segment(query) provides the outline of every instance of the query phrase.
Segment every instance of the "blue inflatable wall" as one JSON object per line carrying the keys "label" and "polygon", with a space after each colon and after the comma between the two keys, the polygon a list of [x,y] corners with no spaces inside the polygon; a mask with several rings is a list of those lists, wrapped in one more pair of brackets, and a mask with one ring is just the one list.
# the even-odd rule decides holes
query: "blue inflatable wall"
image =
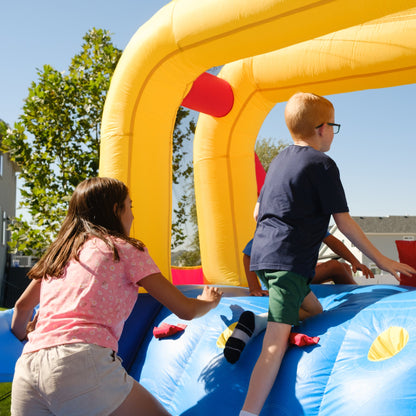
{"label": "blue inflatable wall", "polygon": [[[306,321],[295,330],[311,336],[320,336],[317,346],[301,347],[291,346],[286,354],[276,382],[261,415],[305,415],[335,416],[402,415],[416,415],[416,371],[413,359],[416,354],[416,294],[414,288],[382,285],[364,286],[321,285],[311,287],[324,306],[324,313]],[[181,321],[147,295],[140,295],[133,312],[126,324],[120,343],[120,353],[129,372],[157,397],[174,416],[237,415],[244,400],[251,372],[260,352],[263,334],[261,334],[246,347],[238,363],[232,365],[225,360],[217,341],[225,329],[237,320],[243,310],[251,310],[257,314],[267,311],[268,298],[248,297],[246,289],[227,287],[219,307],[203,317],[190,322]],[[14,364],[23,346],[10,332],[11,310],[0,314],[0,381],[11,381]],[[403,343],[383,350],[376,360],[370,357],[382,333],[389,341],[389,330],[405,334]],[[152,336],[152,328],[164,322],[172,324],[187,323],[186,329],[172,337],[157,339]],[[183,285],[182,290],[189,296],[196,296],[202,290],[198,287]]]}

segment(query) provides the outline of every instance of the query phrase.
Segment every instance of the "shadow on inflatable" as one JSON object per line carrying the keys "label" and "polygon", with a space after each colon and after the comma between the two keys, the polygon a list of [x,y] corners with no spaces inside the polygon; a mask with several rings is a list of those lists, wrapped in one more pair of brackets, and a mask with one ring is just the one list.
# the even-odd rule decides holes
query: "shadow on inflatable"
{"label": "shadow on inflatable", "polygon": [[[335,285],[316,285],[311,288],[323,305],[324,313],[306,321],[294,330],[321,338],[317,345],[304,347],[290,346],[285,356],[277,379],[261,415],[324,415],[413,415],[416,396],[416,375],[414,358],[416,351],[415,288],[383,285],[363,286]],[[182,321],[148,295],[140,294],[133,311],[125,326],[120,342],[119,353],[128,372],[159,399],[172,415],[193,416],[238,414],[244,400],[252,370],[260,352],[263,333],[249,343],[236,364],[230,364],[224,359],[220,339],[230,325],[237,321],[243,309],[263,314],[268,309],[268,298],[249,297],[247,288],[223,286],[225,294],[218,308],[193,321]],[[0,382],[11,381],[15,364],[23,346],[10,331],[12,310],[0,313]],[[153,335],[153,328],[163,323],[171,324],[186,323],[185,330],[170,337],[156,339]],[[179,287],[187,296],[197,296],[201,290],[200,286],[184,286]]]}

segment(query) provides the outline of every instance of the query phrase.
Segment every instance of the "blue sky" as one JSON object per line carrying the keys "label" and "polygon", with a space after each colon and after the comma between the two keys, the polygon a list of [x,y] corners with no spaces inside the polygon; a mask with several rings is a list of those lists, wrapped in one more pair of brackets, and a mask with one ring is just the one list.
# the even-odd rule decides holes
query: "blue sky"
{"label": "blue sky", "polygon": [[[416,147],[415,110],[416,84],[392,88],[356,92],[326,97],[334,103],[336,121],[342,125],[340,133],[336,136],[329,154],[338,164],[352,215],[369,216],[400,215],[416,215],[415,171]],[[48,0],[21,0],[2,3],[2,22],[0,26],[0,54],[2,61],[0,68],[0,118],[12,125],[21,113],[22,104],[31,82],[37,80],[36,69],[48,64],[58,70],[66,70],[72,57],[79,52],[83,35],[93,27],[110,30],[113,41],[118,48],[123,49],[138,28],[158,10],[170,1],[164,0],[74,0],[70,2],[59,2]],[[259,137],[271,137],[291,142],[283,118],[284,103],[277,105],[268,116],[260,131]]]}

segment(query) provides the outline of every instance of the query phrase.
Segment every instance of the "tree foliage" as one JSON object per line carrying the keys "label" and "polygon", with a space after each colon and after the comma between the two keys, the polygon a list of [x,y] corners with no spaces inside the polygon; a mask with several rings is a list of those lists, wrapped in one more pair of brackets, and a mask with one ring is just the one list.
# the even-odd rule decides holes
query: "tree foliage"
{"label": "tree foliage", "polygon": [[[31,83],[27,97],[24,101],[23,112],[18,121],[3,137],[1,149],[10,153],[11,159],[19,165],[20,170],[19,177],[21,184],[21,206],[28,214],[28,218],[21,216],[14,219],[10,227],[12,233],[11,250],[22,254],[40,256],[56,235],[67,209],[69,198],[77,184],[88,177],[97,176],[98,172],[101,119],[105,99],[113,72],[122,52],[114,46],[109,31],[93,28],[84,37],[81,52],[73,57],[67,72],[60,72],[48,65],[37,71],[38,81]],[[173,157],[174,181],[178,181],[178,175],[189,176],[191,168],[182,161],[182,148],[194,127],[192,123],[184,132],[179,127],[189,114],[188,110],[180,109],[178,113],[178,120],[175,130]],[[181,224],[177,223],[174,233],[181,234]],[[177,218],[181,218],[180,211]]]}
{"label": "tree foliage", "polygon": [[[182,129],[182,123],[186,122],[190,115],[190,111],[180,107],[177,113],[175,128],[173,136],[172,163],[173,179],[173,186],[184,188],[186,189],[186,185],[193,175],[193,169],[191,161],[187,160],[186,144],[192,140],[195,132],[195,123],[193,119],[190,120],[184,129]],[[187,212],[189,204],[187,194],[183,192],[179,198],[176,205],[173,210],[172,235],[171,248],[174,249],[184,243],[187,237],[185,230],[185,226],[188,221],[188,216]]]}
{"label": "tree foliage", "polygon": [[20,167],[19,177],[21,181],[21,207],[26,210],[30,219],[16,218],[11,225],[12,236],[11,249],[20,251],[25,254],[40,255],[49,244],[57,232],[67,209],[68,200],[76,185],[88,176],[97,176],[101,116],[103,105],[112,75],[121,53],[111,42],[110,34],[106,31],[93,29],[85,35],[81,52],[72,59],[67,73],[57,71],[48,64],[37,70],[38,82],[32,82],[23,106],[23,113],[14,127],[3,139],[3,148],[9,151],[11,157]]}
{"label": "tree foliage", "polygon": [[0,120],[0,148],[1,150],[1,146],[3,139],[7,134],[9,129],[7,123],[1,119]]}
{"label": "tree foliage", "polygon": [[197,266],[201,264],[201,259],[199,241],[199,236],[197,220],[196,200],[195,199],[193,174],[189,183],[187,186],[187,192],[184,194],[182,199],[185,212],[187,212],[187,216],[189,224],[192,228],[193,231],[191,236],[189,236],[188,241],[187,249],[182,251],[175,259],[174,265],[184,267]]}
{"label": "tree foliage", "polygon": [[288,146],[288,143],[286,143],[281,140],[276,141],[274,138],[262,138],[256,141],[255,151],[267,173],[271,162],[278,153]]}

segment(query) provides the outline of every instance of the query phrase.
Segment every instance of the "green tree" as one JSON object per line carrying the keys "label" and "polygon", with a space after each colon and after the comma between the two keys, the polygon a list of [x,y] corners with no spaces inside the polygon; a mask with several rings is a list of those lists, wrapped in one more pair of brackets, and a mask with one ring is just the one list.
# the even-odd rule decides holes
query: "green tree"
{"label": "green tree", "polygon": [[262,138],[256,141],[255,151],[267,173],[271,162],[277,154],[289,145],[281,140],[276,141],[276,139],[270,138]]}
{"label": "green tree", "polygon": [[[29,219],[20,216],[12,221],[10,228],[12,233],[10,247],[13,252],[19,251],[27,255],[40,256],[56,235],[67,209],[69,198],[77,184],[86,178],[98,175],[98,169],[101,121],[103,106],[113,72],[122,52],[114,46],[109,31],[93,28],[83,38],[82,51],[73,58],[67,72],[60,72],[47,65],[37,71],[38,81],[31,84],[28,95],[24,102],[23,111],[13,129],[8,129],[1,142],[1,150],[9,152],[12,160],[20,166],[19,178],[21,183],[21,207],[27,211]],[[181,148],[190,135],[193,125],[183,132],[178,128],[189,114],[187,110],[179,109],[174,142],[174,177],[176,181],[179,175],[189,175],[189,168],[182,160]],[[180,234],[182,224],[178,223],[174,232]]]}
{"label": "green tree", "polygon": [[4,150],[9,151],[12,159],[20,166],[21,194],[21,207],[28,211],[30,219],[15,218],[11,226],[12,236],[11,249],[20,251],[26,254],[39,256],[50,243],[58,230],[67,209],[68,199],[76,185],[88,176],[97,176],[101,116],[103,105],[113,71],[122,53],[112,44],[109,32],[102,30],[92,29],[83,37],[82,51],[72,59],[67,73],[58,71],[47,65],[37,71],[38,81],[31,83],[28,95],[24,102],[23,113],[14,127],[5,137],[2,145]]}
{"label": "green tree", "polygon": [[[172,235],[171,248],[174,249],[183,244],[187,238],[185,228],[188,221],[187,208],[189,206],[187,194],[182,190],[188,188],[187,184],[193,176],[193,169],[191,161],[187,159],[188,152],[186,151],[187,143],[191,143],[195,132],[195,123],[192,117],[189,121],[190,111],[180,107],[177,112],[174,132],[173,137],[172,162],[173,180],[173,187],[182,189],[181,195],[179,195],[177,203],[173,210]],[[185,127],[181,125],[186,122]]]}
{"label": "green tree", "polygon": [[0,120],[0,148],[1,150],[1,145],[4,137],[7,135],[9,128],[6,122],[1,119]]}
{"label": "green tree", "polygon": [[174,265],[182,267],[197,266],[201,264],[201,259],[199,241],[199,236],[197,220],[196,200],[195,199],[193,173],[190,181],[186,188],[187,192],[183,194],[182,200],[184,211],[189,219],[189,224],[192,228],[193,231],[191,236],[189,236],[188,246],[186,250],[184,250],[175,258]]}

